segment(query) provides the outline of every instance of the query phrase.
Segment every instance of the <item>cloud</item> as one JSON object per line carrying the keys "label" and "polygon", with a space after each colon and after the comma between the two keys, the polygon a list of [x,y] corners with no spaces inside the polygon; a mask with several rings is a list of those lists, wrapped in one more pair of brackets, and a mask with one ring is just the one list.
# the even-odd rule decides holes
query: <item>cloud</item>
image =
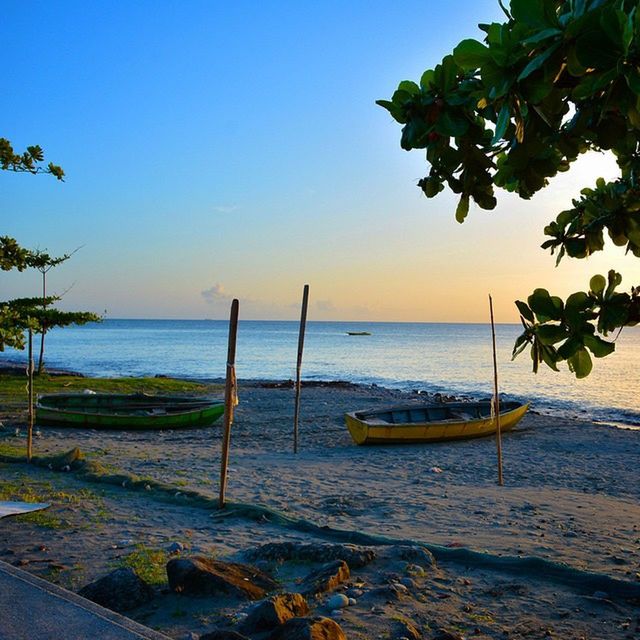
{"label": "cloud", "polygon": [[239,205],[218,205],[212,207],[213,211],[224,214],[227,213],[231,213],[239,209]]}
{"label": "cloud", "polygon": [[332,301],[327,299],[328,300],[316,300],[315,305],[316,309],[320,311],[331,311],[335,310],[335,306]]}
{"label": "cloud", "polygon": [[201,295],[207,303],[213,304],[217,302],[222,301],[228,300],[232,297],[226,293],[225,293],[223,285],[218,282],[208,289],[202,291]]}

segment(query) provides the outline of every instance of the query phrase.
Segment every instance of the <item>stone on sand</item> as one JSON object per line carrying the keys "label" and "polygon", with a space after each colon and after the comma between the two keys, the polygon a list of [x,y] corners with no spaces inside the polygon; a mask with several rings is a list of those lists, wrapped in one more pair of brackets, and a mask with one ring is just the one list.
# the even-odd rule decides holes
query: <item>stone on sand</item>
{"label": "stone on sand", "polygon": [[336,560],[323,565],[310,573],[305,577],[299,587],[300,592],[306,596],[319,594],[334,590],[337,586],[349,579],[350,575],[349,567],[345,561],[341,560]]}
{"label": "stone on sand", "polygon": [[283,625],[278,627],[268,636],[268,640],[346,640],[346,637],[340,625],[330,618],[322,617],[314,617],[312,618],[292,618]]}
{"label": "stone on sand", "polygon": [[352,569],[364,567],[376,558],[376,552],[370,547],[348,544],[304,543],[288,541],[286,542],[269,543],[247,550],[244,555],[248,560],[254,562],[260,560],[276,562],[284,562],[289,560],[319,562],[327,563],[334,560],[344,560]]}
{"label": "stone on sand", "polygon": [[195,556],[188,558],[173,558],[167,563],[166,568],[170,588],[175,592],[183,593],[189,595],[230,595],[252,600],[257,600],[263,598],[267,592],[276,589],[278,584],[266,574],[257,568],[246,564],[224,562],[201,556]]}
{"label": "stone on sand", "polygon": [[257,604],[249,613],[247,617],[242,623],[239,628],[244,633],[251,634],[272,629],[287,622],[289,619],[306,616],[309,612],[309,608],[306,600],[300,593],[287,593],[274,596]]}
{"label": "stone on sand", "polygon": [[148,602],[154,597],[154,590],[130,568],[118,568],[100,579],[88,584],[79,591],[79,595],[92,601],[106,608],[119,612],[128,611]]}

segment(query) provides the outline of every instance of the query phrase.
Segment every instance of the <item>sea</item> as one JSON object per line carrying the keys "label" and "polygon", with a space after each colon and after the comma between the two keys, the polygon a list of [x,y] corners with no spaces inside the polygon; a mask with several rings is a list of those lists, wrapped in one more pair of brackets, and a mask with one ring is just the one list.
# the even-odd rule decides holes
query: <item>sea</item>
{"label": "sea", "polygon": [[[361,322],[307,322],[301,377],[309,381],[339,380],[398,389],[461,396],[477,399],[490,396],[493,389],[493,369],[490,324]],[[46,336],[45,362],[48,367],[70,369],[92,377],[164,375],[192,379],[220,379],[224,377],[227,352],[228,322],[213,320],[172,320],[108,319],[100,323],[52,330]],[[592,375],[578,381],[563,363],[557,373],[542,365],[538,373],[533,375],[528,350],[512,362],[511,353],[514,342],[521,330],[521,325],[501,324],[496,326],[497,355],[500,393],[504,399],[529,400],[536,411],[598,421],[624,428],[640,429],[640,381],[638,365],[640,361],[640,328],[626,328],[616,340],[616,351],[606,358],[595,360]],[[235,370],[239,379],[283,380],[295,378],[299,325],[296,321],[247,321],[239,322]],[[24,352],[8,350],[0,355],[0,361],[25,361]],[[367,332],[371,335],[349,335],[348,332]]]}

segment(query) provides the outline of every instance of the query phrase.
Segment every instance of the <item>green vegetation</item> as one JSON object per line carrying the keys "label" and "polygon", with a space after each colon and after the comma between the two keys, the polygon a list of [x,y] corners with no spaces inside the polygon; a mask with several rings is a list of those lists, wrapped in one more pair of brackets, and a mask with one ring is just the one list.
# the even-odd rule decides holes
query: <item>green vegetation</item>
{"label": "green vegetation", "polygon": [[[459,223],[467,217],[470,201],[487,210],[496,208],[495,187],[529,198],[546,186],[550,178],[569,169],[578,156],[589,151],[611,150],[621,173],[613,183],[599,179],[594,188],[587,188],[543,230],[550,239],[541,246],[562,257],[584,258],[605,247],[605,231],[613,243],[640,258],[640,11],[636,0],[511,0],[506,22],[478,25],[485,34],[483,41],[465,39],[433,69],[426,70],[418,83],[403,80],[390,101],[378,100],[402,126],[402,149],[425,149],[430,172],[417,183],[428,198],[434,197],[447,186],[461,197],[455,215]],[[593,357],[603,357],[614,351],[615,343],[604,337],[640,322],[640,287],[632,287],[628,294],[616,291],[623,278],[613,270],[605,277],[599,274],[591,278],[588,290],[574,293],[564,301],[539,287],[525,301],[517,301],[524,330],[513,348],[514,357],[529,346],[535,372],[542,361],[556,371],[558,362],[565,361],[579,379],[590,374]]]}
{"label": "green vegetation", "polygon": [[[26,474],[22,474],[13,480],[4,480],[0,486],[0,500],[7,501],[20,501],[30,503],[48,503],[60,507],[70,506],[76,507],[90,503],[97,506],[100,512],[105,515],[102,499],[91,490],[83,488],[72,492],[56,489],[50,481],[37,480]],[[15,516],[16,521],[35,525],[40,527],[52,529],[61,529],[70,527],[68,522],[57,514],[53,514],[48,509]]]}
{"label": "green vegetation", "polygon": [[127,567],[133,569],[138,576],[149,584],[155,586],[164,585],[167,581],[166,571],[165,567],[170,555],[166,551],[156,548],[148,547],[143,544],[137,544],[134,551],[121,558],[117,564],[118,567]]}
{"label": "green vegetation", "polygon": [[[168,378],[88,378],[73,376],[52,376],[45,373],[34,380],[34,394],[40,394],[70,392],[81,392],[87,389],[104,393],[136,393],[143,392],[151,394],[185,394],[204,395],[215,392],[220,392],[224,387],[220,384],[206,384]],[[0,404],[6,409],[27,409],[27,398],[25,390],[26,376],[16,375],[0,375]]]}
{"label": "green vegetation", "polygon": [[50,162],[48,165],[44,166],[40,163],[44,162],[44,153],[42,149],[39,145],[34,145],[27,147],[26,151],[21,154],[15,153],[10,141],[4,138],[0,138],[0,169],[9,171],[35,174],[44,173],[52,175],[62,181],[65,175],[62,168]]}
{"label": "green vegetation", "polygon": [[102,320],[99,315],[89,312],[68,312],[53,308],[51,305],[60,300],[60,296],[46,296],[46,275],[54,267],[69,259],[72,254],[66,254],[60,257],[54,257],[43,251],[38,250],[32,251],[20,247],[15,239],[3,235],[0,239],[0,266],[5,272],[14,268],[20,271],[33,267],[42,274],[42,288],[40,297],[29,297],[0,302],[0,352],[8,346],[18,349],[25,349],[25,332],[30,330],[41,335],[38,374],[42,372],[44,360],[44,338],[47,331],[52,328],[73,325],[81,325]]}

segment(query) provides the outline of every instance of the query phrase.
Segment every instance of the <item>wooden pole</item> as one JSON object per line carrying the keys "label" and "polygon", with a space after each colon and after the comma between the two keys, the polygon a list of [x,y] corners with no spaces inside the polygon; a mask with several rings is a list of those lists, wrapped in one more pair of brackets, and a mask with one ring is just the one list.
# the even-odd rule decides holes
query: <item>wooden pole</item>
{"label": "wooden pole", "polygon": [[503,486],[502,454],[501,437],[500,406],[498,387],[498,376],[496,350],[495,330],[492,298],[489,293],[489,300],[491,324],[492,336],[493,362],[494,374],[494,398],[493,402],[495,414],[496,426],[496,438],[498,465],[498,485]]}
{"label": "wooden pole", "polygon": [[222,509],[225,505],[225,498],[231,430],[236,396],[236,386],[235,363],[236,345],[239,301],[234,299],[231,306],[228,343],[228,351],[226,367],[225,403],[224,422],[224,430],[221,457],[220,492],[219,495],[219,508]]}
{"label": "wooden pole", "polygon": [[308,305],[309,289],[309,285],[305,283],[303,291],[298,347],[296,373],[295,403],[294,416],[294,453],[298,452],[298,434],[299,414],[301,383],[301,371],[305,332]]}
{"label": "wooden pole", "polygon": [[33,424],[34,425],[34,400],[33,386],[34,372],[33,349],[33,330],[29,327],[28,334],[28,420],[27,443],[27,461],[30,462],[32,458]]}

